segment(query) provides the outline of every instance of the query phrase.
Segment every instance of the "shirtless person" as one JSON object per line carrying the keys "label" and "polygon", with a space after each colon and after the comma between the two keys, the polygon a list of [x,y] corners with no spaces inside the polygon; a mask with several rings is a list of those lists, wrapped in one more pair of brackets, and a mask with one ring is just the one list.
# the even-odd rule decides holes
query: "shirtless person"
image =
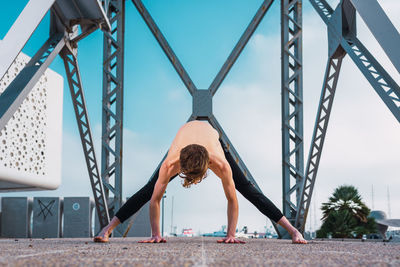
{"label": "shirtless person", "polygon": [[238,217],[238,204],[235,188],[247,199],[255,205],[263,214],[283,227],[291,234],[293,243],[307,243],[303,238],[300,232],[290,224],[290,223],[270,200],[249,181],[245,177],[238,175],[233,175],[231,167],[220,144],[218,132],[208,123],[201,121],[191,121],[181,127],[172,143],[166,158],[163,162],[157,175],[127,201],[114,216],[111,221],[94,239],[95,242],[108,242],[109,236],[117,225],[123,222],[136,212],[146,203],[150,200],[150,217],[152,232],[152,236],[149,240],[139,241],[146,243],[162,243],[167,241],[161,236],[159,223],[160,219],[160,202],[169,182],[178,175],[183,179],[183,186],[187,188],[202,181],[206,176],[209,168],[221,179],[222,184],[228,203],[227,209],[228,213],[228,221],[227,236],[217,242],[232,243],[245,243],[235,238],[235,233]]}

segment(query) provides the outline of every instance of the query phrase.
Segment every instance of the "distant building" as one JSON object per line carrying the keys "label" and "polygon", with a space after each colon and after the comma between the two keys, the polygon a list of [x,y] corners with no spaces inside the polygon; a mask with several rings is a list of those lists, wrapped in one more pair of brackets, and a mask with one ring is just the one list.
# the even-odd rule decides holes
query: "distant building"
{"label": "distant building", "polygon": [[182,230],[182,234],[179,236],[188,237],[192,237],[194,236],[194,232],[192,228],[187,228]]}
{"label": "distant building", "polygon": [[400,227],[400,219],[387,219],[387,216],[385,212],[383,211],[378,210],[374,210],[373,212],[372,210],[369,216],[375,219],[376,223],[377,223],[378,233],[380,236],[380,238],[387,239],[386,233],[389,226],[394,227]]}

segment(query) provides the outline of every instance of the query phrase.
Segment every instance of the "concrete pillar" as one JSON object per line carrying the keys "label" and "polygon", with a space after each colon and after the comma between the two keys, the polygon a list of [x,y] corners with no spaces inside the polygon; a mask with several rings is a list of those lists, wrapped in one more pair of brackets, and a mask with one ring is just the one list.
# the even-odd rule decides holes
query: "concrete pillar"
{"label": "concrete pillar", "polygon": [[30,221],[32,209],[32,204],[30,200],[26,197],[2,197],[1,208],[2,212],[1,221],[1,237],[18,238],[26,238],[31,237],[30,226]]}
{"label": "concrete pillar", "polygon": [[33,200],[33,217],[32,238],[57,238],[61,236],[61,219],[60,202],[60,198],[54,197],[35,197]]}
{"label": "concrete pillar", "polygon": [[89,197],[65,197],[63,203],[63,212],[64,210],[63,219],[63,237],[92,237],[91,225],[92,211],[94,206],[92,202]]}

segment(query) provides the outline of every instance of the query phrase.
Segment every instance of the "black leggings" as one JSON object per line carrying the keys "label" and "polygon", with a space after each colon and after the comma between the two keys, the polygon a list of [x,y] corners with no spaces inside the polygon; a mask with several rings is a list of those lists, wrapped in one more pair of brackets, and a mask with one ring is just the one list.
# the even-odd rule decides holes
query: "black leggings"
{"label": "black leggings", "polygon": [[[225,155],[232,169],[234,183],[237,190],[259,210],[265,215],[273,221],[278,222],[283,216],[280,210],[259,190],[243,175],[235,161],[229,153],[225,152]],[[121,223],[125,221],[134,214],[144,205],[150,200],[152,195],[155,184],[158,178],[158,169],[157,171],[144,187],[143,187],[131,197],[128,200],[118,211],[115,215],[121,222]],[[174,176],[169,180],[171,181],[177,176]]]}

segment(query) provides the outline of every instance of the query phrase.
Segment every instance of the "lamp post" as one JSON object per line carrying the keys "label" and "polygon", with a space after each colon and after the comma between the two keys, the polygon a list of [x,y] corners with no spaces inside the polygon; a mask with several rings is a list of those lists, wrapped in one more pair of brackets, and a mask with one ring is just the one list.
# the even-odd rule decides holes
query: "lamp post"
{"label": "lamp post", "polygon": [[164,236],[164,198],[166,198],[166,192],[164,192],[164,194],[162,198],[162,224],[161,235]]}

